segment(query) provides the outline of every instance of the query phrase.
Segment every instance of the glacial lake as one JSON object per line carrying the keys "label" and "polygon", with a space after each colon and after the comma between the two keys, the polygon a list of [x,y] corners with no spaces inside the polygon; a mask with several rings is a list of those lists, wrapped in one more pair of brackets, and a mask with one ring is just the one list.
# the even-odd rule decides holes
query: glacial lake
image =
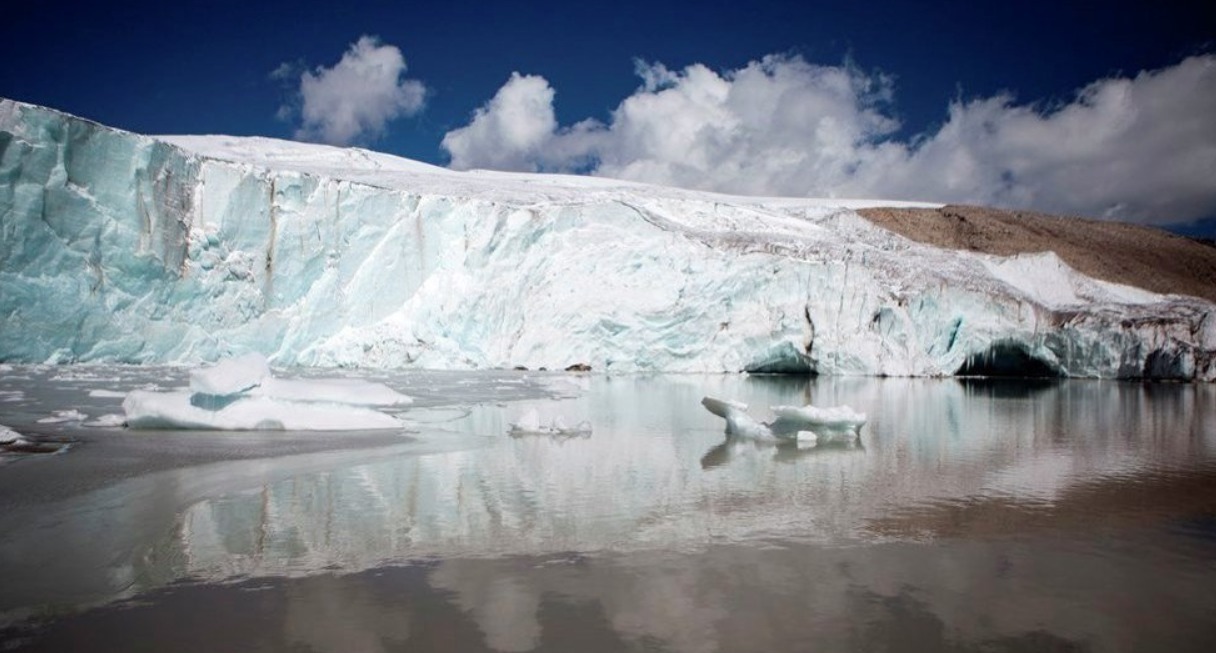
{"label": "glacial lake", "polygon": [[[185,385],[185,371],[171,368],[6,366],[0,369],[0,423],[40,438],[71,442],[60,454],[0,454],[0,651],[674,651],[1210,651],[1216,649],[1216,386],[1095,381],[988,381],[740,376],[618,376],[524,372],[360,374],[416,397],[416,405],[399,411],[402,432],[137,432],[106,425],[129,389]],[[727,441],[723,421],[700,406],[705,395],[744,401],[762,419],[772,405],[850,406],[870,416],[858,440],[806,446]],[[528,412],[570,425],[589,422],[590,432],[557,436],[511,434],[509,425]]]}

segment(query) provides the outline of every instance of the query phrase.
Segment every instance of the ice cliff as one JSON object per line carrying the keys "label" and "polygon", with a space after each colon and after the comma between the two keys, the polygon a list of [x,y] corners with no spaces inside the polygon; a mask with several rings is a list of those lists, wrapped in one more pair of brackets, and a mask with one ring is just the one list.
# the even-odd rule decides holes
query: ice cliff
{"label": "ice cliff", "polygon": [[584,177],[450,171],[372,152],[253,138],[140,136],[20,102],[0,100],[0,361],[197,362],[249,351],[263,352],[277,364],[453,368],[590,366],[597,371],[780,371],[884,375],[1026,372],[1086,377],[1216,378],[1216,305],[1199,299],[1158,295],[1081,276],[1049,253],[1001,259],[917,244],[867,223],[851,209],[883,202],[733,197]]}

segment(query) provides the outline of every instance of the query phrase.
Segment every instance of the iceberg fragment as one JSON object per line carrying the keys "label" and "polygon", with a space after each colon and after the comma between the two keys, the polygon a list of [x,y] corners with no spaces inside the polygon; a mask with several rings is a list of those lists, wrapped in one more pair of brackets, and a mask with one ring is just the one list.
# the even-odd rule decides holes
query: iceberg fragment
{"label": "iceberg fragment", "polygon": [[219,396],[235,395],[259,386],[270,374],[269,364],[265,356],[258,353],[250,353],[240,356],[221,360],[214,365],[192,369],[189,375],[189,387],[192,393]]}
{"label": "iceberg fragment", "polygon": [[385,407],[409,405],[413,401],[411,397],[395,391],[383,384],[357,379],[282,379],[270,377],[264,379],[259,386],[248,391],[251,396],[261,396],[298,402],[323,402],[361,406],[381,406]]}
{"label": "iceberg fragment", "polygon": [[54,411],[51,416],[38,419],[36,423],[45,424],[52,424],[72,422],[81,422],[89,418],[88,416],[79,410],[70,409]]}
{"label": "iceberg fragment", "polygon": [[813,431],[807,430],[800,430],[795,433],[795,441],[801,446],[813,446],[819,443],[819,435]]}
{"label": "iceberg fragment", "polygon": [[771,440],[777,437],[769,427],[753,418],[747,411],[747,404],[732,400],[719,399],[707,396],[702,399],[702,405],[712,413],[726,420],[726,429],[728,435],[749,439]]}
{"label": "iceberg fragment", "polygon": [[770,408],[778,419],[773,424],[774,430],[791,430],[798,434],[807,431],[858,431],[867,421],[867,415],[855,411],[847,405],[822,408],[810,405],[800,407],[790,406],[774,406]]}
{"label": "iceberg fragment", "polygon": [[0,424],[0,445],[8,445],[26,441],[19,433],[7,426]]}
{"label": "iceberg fragment", "polygon": [[860,436],[860,430],[867,420],[866,414],[855,411],[848,406],[828,407],[824,408],[808,405],[800,407],[790,406],[774,406],[770,408],[776,417],[772,422],[760,422],[747,412],[748,405],[737,401],[721,399],[705,396],[701,403],[710,412],[726,420],[727,436],[745,439],[795,441],[805,445],[812,445],[832,439],[853,439]]}
{"label": "iceberg fragment", "polygon": [[371,407],[407,405],[411,398],[381,384],[355,379],[277,379],[272,376],[265,358],[255,354],[222,361],[216,365],[191,371],[189,391],[167,391],[136,390],[128,393],[123,403],[127,426],[136,429],[279,430],[320,430],[324,431],[398,429],[403,425],[397,419]]}
{"label": "iceberg fragment", "polygon": [[52,454],[66,451],[71,445],[72,440],[68,438],[45,437],[33,439],[27,438],[20,433],[7,426],[0,424],[0,464],[16,459],[25,454]]}
{"label": "iceberg fragment", "polygon": [[124,414],[113,413],[102,415],[91,421],[83,422],[82,426],[97,428],[108,428],[121,427],[125,425],[126,420]]}
{"label": "iceberg fragment", "polygon": [[311,403],[277,399],[263,396],[242,396],[221,407],[214,409],[197,406],[189,392],[155,392],[138,390],[130,393],[123,403],[128,428],[136,429],[264,430],[307,430],[330,431],[390,429],[401,429],[401,423],[393,417],[370,408],[332,403]]}

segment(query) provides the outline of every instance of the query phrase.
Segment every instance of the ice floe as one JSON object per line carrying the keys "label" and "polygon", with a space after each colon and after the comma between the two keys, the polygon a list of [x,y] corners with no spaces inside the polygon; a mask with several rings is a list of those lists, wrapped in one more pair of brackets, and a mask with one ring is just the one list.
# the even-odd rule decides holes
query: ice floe
{"label": "ice floe", "polygon": [[189,377],[189,388],[192,393],[217,396],[232,396],[258,387],[264,379],[271,376],[267,359],[259,353],[251,353],[240,356],[222,360],[213,365],[191,370]]}
{"label": "ice floe", "polygon": [[797,442],[801,445],[813,446],[829,439],[853,439],[860,436],[860,430],[867,420],[866,414],[855,411],[848,406],[829,407],[803,406],[776,406],[770,407],[776,418],[770,422],[762,422],[748,413],[748,407],[745,403],[705,396],[701,403],[710,412],[726,420],[727,437],[758,440],[781,440]]}
{"label": "ice floe", "polygon": [[582,421],[573,426],[568,426],[561,416],[555,416],[547,423],[543,423],[537,410],[528,408],[517,420],[509,424],[509,434],[516,437],[528,435],[541,435],[557,437],[590,437],[593,427],[589,421]]}
{"label": "ice floe", "polygon": [[72,409],[55,411],[51,416],[40,419],[36,421],[41,424],[48,424],[74,422],[81,422],[88,419],[88,416],[79,410]]}
{"label": "ice floe", "polygon": [[399,406],[409,404],[412,399],[382,384],[353,379],[274,379],[265,358],[256,353],[236,358],[224,360],[210,367],[193,370],[190,375],[190,389],[167,392],[136,390],[128,394],[123,403],[127,427],[139,429],[272,430],[321,430],[325,431],[399,429],[403,424],[392,416],[376,410],[374,406]]}
{"label": "ice floe", "polygon": [[25,454],[51,454],[66,451],[71,443],[70,439],[56,438],[30,439],[9,427],[0,424],[0,464],[20,458]]}

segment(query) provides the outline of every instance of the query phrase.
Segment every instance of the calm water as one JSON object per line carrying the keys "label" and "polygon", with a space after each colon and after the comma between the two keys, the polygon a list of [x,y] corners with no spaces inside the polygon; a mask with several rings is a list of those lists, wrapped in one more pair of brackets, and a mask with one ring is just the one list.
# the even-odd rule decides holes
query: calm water
{"label": "calm water", "polygon": [[[1,424],[77,441],[66,453],[0,463],[0,650],[584,651],[1021,650],[1212,650],[1216,645],[1216,387],[1076,381],[1056,383],[694,376],[614,377],[521,374],[407,374],[382,379],[419,399],[402,434],[146,433],[36,421],[58,410],[77,408],[93,419],[117,411],[121,398],[89,396],[89,390],[181,383],[172,370],[16,368],[0,375]],[[777,404],[849,405],[870,415],[858,446],[789,447],[725,441],[722,422],[698,403],[705,394],[746,401],[758,417]],[[508,425],[533,408],[544,421],[591,422],[589,436],[510,436]]]}

